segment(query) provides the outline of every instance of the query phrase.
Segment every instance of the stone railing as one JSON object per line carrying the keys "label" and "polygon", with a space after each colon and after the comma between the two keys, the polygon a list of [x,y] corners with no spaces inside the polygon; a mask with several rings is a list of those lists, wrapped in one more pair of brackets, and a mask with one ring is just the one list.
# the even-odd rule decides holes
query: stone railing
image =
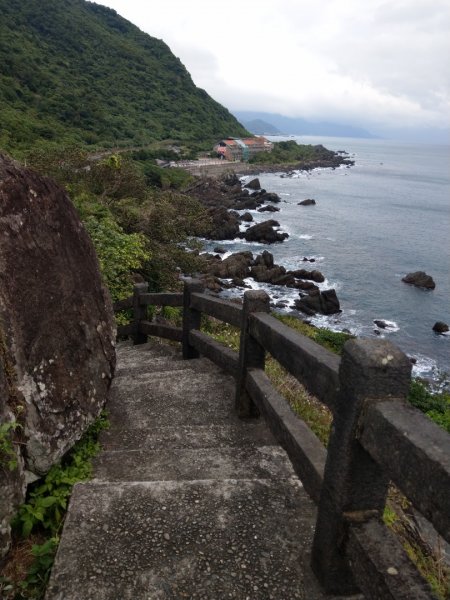
{"label": "stone railing", "polygon": [[[243,306],[205,294],[200,281],[190,280],[185,283],[184,294],[148,294],[146,284],[137,284],[132,298],[116,303],[115,309],[133,308],[134,319],[130,325],[119,327],[119,335],[132,335],[135,344],[145,343],[149,334],[182,342],[183,359],[206,356],[236,379],[235,411],[243,418],[261,413],[281,446],[285,449],[306,490],[319,507],[312,551],[312,568],[327,593],[350,595],[360,589],[368,599],[422,599],[435,597],[406,554],[396,537],[382,522],[389,482],[393,482],[434,527],[445,540],[450,541],[450,436],[407,402],[411,368],[410,360],[395,346],[385,340],[351,340],[346,343],[341,358],[291,329],[269,314],[269,297],[262,291],[246,291]],[[305,423],[292,412],[286,401],[274,388],[264,370],[266,351],[332,411],[333,425],[327,450]],[[241,329],[239,353],[225,347],[201,331],[202,312]],[[146,321],[147,305],[183,306],[183,328]]]}

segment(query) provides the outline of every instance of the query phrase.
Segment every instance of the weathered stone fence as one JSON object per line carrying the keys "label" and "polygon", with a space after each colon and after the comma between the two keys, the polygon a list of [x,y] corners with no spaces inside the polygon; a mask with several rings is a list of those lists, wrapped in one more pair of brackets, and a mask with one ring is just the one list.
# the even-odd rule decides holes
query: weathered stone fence
{"label": "weathered stone fence", "polygon": [[[133,297],[116,303],[115,310],[133,308],[134,320],[130,325],[119,327],[119,334],[132,336],[136,344],[144,343],[149,335],[181,341],[185,360],[204,355],[236,378],[236,411],[242,418],[261,413],[278,441],[284,448],[305,488],[319,508],[312,551],[313,570],[326,591],[335,594],[350,594],[360,589],[368,599],[422,599],[434,597],[428,585],[421,577],[395,536],[382,522],[389,481],[393,482],[446,540],[450,542],[450,440],[449,435],[407,402],[411,368],[410,360],[396,347],[385,340],[351,340],[346,343],[341,358],[287,327],[269,314],[269,297],[262,291],[246,291],[243,306],[204,294],[201,282],[190,280],[185,283],[184,293],[148,293],[146,284],[136,284]],[[304,422],[294,415],[284,398],[275,390],[264,371],[266,351],[332,411],[334,419],[328,451]],[[201,331],[202,312],[239,328],[241,332],[239,353],[225,347]],[[147,306],[183,306],[183,325],[182,329],[146,320]]]}

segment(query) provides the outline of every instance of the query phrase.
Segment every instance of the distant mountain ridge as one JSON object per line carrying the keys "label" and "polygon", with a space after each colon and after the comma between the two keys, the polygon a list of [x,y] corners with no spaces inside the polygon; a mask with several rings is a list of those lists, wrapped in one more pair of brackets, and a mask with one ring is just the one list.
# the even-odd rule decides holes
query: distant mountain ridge
{"label": "distant mountain ridge", "polygon": [[243,120],[241,121],[242,125],[252,133],[256,135],[276,135],[281,133],[278,129],[271,124],[261,119],[254,119],[249,121]]}
{"label": "distant mountain ridge", "polygon": [[248,127],[254,133],[258,133],[250,128],[251,123],[262,122],[276,130],[275,136],[278,133],[288,135],[318,135],[342,137],[373,138],[377,137],[364,129],[349,125],[340,124],[329,122],[314,122],[299,118],[288,117],[278,114],[250,111],[233,111],[233,113],[240,122]]}
{"label": "distant mountain ridge", "polygon": [[230,113],[203,90],[196,87],[184,66],[163,41],[149,36],[111,9],[82,0],[0,0],[0,146],[9,151],[28,148],[35,144],[69,142],[109,147],[124,144],[143,145],[160,139],[215,140],[228,135],[243,136],[248,132]]}

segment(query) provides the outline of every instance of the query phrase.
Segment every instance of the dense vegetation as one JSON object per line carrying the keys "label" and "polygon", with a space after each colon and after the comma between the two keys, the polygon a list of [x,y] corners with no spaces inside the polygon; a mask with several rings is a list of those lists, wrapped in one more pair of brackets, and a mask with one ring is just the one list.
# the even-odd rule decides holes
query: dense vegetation
{"label": "dense vegetation", "polygon": [[246,131],[228,111],[195,85],[186,69],[163,42],[144,33],[109,8],[81,0],[0,0],[0,147],[19,157],[35,145],[70,143],[93,147],[140,146],[164,139],[181,140],[211,140],[230,135],[245,135]]}
{"label": "dense vegetation", "polygon": [[249,163],[262,164],[293,164],[306,161],[325,160],[331,160],[335,157],[335,153],[327,149],[321,145],[311,145],[297,144],[295,140],[275,142],[272,152],[268,153],[264,152],[259,153],[250,159]]}
{"label": "dense vegetation", "polygon": [[134,161],[129,156],[114,154],[100,160],[90,160],[86,152],[74,147],[62,147],[52,152],[48,150],[36,150],[28,154],[27,161],[31,167],[59,182],[68,192],[95,245],[103,276],[114,300],[122,299],[132,292],[133,281],[140,277],[150,283],[150,289],[157,291],[172,289],[178,284],[178,269],[188,273],[199,269],[201,260],[195,253],[186,252],[185,248],[190,245],[195,248],[196,243],[190,241],[190,236],[195,236],[207,220],[206,212],[198,201],[183,193],[181,188],[190,181],[190,176],[180,169],[161,169],[145,161]]}

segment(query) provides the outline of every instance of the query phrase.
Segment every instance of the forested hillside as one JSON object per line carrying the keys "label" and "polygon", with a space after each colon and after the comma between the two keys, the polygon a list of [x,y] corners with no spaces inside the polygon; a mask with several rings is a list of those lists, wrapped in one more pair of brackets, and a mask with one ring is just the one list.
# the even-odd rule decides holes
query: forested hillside
{"label": "forested hillside", "polygon": [[193,141],[211,139],[227,135],[244,135],[246,131],[227,110],[194,85],[189,73],[164,42],[142,32],[111,9],[82,0],[0,0],[0,147],[19,156],[36,144],[71,143],[101,147],[114,147],[120,145],[143,145],[162,139]]}

